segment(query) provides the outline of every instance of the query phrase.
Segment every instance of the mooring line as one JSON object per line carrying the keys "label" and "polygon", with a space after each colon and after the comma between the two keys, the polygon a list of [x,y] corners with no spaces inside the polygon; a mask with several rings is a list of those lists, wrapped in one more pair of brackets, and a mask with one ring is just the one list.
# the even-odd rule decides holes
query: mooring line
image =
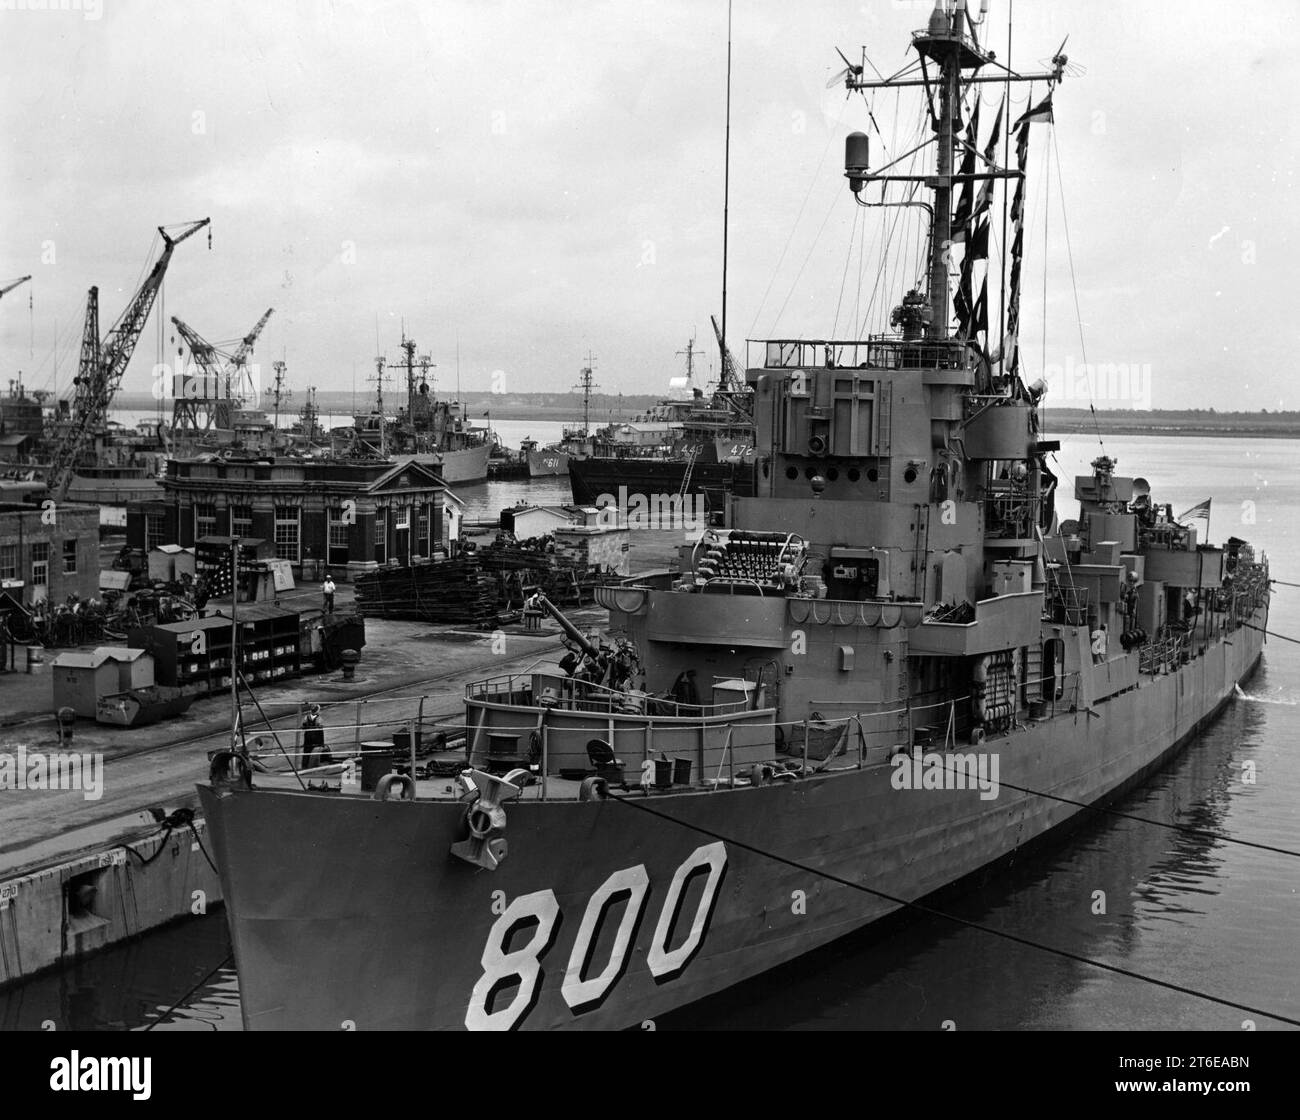
{"label": "mooring line", "polygon": [[1241,1003],[1137,972],[1001,930],[866,886],[830,872],[818,869],[724,835],[700,825],[671,816],[629,798],[612,797],[608,800],[674,823],[714,839],[798,870],[874,896],[889,902],[1027,947],[1233,1009],[1299,1027],[1300,1020]]}
{"label": "mooring line", "polygon": [[146,1027],[145,1032],[151,1031],[157,1026],[168,1019],[218,972],[233,961],[233,952],[229,953],[160,1017]]}

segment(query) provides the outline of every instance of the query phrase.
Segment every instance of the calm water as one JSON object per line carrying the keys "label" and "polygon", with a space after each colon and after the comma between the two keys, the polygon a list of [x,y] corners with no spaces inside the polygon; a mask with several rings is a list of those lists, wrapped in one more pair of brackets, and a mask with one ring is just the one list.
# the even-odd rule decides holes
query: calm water
{"label": "calm water", "polygon": [[[1294,964],[1300,913],[1300,860],[1134,822],[1102,818],[1076,832],[1065,845],[1022,861],[979,889],[943,904],[955,915],[1149,976],[1300,1018],[1300,972]],[[1241,1029],[1243,1013],[1016,945],[934,918],[921,918],[880,933],[860,935],[683,1012],[661,1018],[660,1029],[938,1029],[948,1019],[959,1029]],[[1295,850],[1300,848],[1300,647],[1272,639],[1259,672],[1240,699],[1170,767],[1118,807],[1134,814]],[[1243,535],[1270,552],[1275,578],[1300,583],[1295,524],[1300,518],[1300,441],[1107,438],[1121,473],[1141,474],[1152,483],[1154,497],[1182,510],[1213,494],[1212,536]],[[0,1027],[35,1029],[48,1018],[63,1027],[118,1029],[146,1027],[197,985],[230,951],[223,918],[218,914],[155,935],[0,996]],[[226,966],[201,985],[159,1030],[239,1029],[237,976]],[[1300,636],[1300,589],[1278,588],[1269,625],[1278,633]],[[1097,445],[1072,436],[1058,456],[1062,480],[1087,471]],[[466,496],[484,510],[509,504],[529,487],[478,487]],[[1090,901],[1095,890],[1106,891],[1108,913],[1094,917]],[[1255,762],[1257,784],[1242,784],[1243,762]],[[1260,1030],[1276,1026],[1256,1016]]]}

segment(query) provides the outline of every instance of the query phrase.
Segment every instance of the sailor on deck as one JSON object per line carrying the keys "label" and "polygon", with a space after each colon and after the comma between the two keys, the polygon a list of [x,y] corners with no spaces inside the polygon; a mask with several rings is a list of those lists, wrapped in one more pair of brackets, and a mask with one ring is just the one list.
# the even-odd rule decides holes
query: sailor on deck
{"label": "sailor on deck", "polygon": [[1107,660],[1107,652],[1108,640],[1105,623],[1099,624],[1098,628],[1091,633],[1091,647],[1094,663],[1100,663]]}

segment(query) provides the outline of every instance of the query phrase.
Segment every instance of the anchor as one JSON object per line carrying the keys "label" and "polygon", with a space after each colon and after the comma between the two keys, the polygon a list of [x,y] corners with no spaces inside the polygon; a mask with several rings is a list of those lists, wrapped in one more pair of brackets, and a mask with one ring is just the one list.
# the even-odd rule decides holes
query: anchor
{"label": "anchor", "polygon": [[462,799],[469,801],[464,818],[470,836],[451,845],[451,855],[490,871],[495,870],[507,856],[508,846],[504,833],[507,819],[502,803],[519,796],[522,786],[515,780],[527,778],[528,770],[514,769],[501,778],[478,770],[466,771],[459,775],[459,780],[466,789]]}

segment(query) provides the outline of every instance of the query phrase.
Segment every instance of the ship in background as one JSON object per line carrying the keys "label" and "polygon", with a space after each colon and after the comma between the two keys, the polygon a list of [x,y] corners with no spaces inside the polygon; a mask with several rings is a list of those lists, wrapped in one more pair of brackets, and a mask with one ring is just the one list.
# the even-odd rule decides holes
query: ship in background
{"label": "ship in background", "polygon": [[752,393],[737,372],[733,359],[722,343],[721,333],[715,320],[723,362],[718,387],[707,396],[695,380],[695,359],[699,354],[692,338],[684,350],[686,376],[671,379],[670,388],[686,397],[662,400],[655,408],[628,421],[612,422],[595,433],[591,453],[571,460],[569,472],[574,503],[593,506],[609,495],[673,495],[682,499],[697,494],[707,499],[710,506],[721,506],[727,493],[752,494],[755,455]]}
{"label": "ship in background", "polygon": [[579,384],[574,387],[583,393],[583,415],[581,425],[564,426],[560,440],[542,447],[530,437],[521,442],[521,450],[530,478],[562,476],[570,474],[570,461],[593,455],[595,443],[591,422],[591,397],[594,384],[594,359],[589,351],[585,365],[580,371]]}
{"label": "ship in background", "polygon": [[434,467],[448,484],[486,481],[493,443],[487,428],[472,425],[465,417],[460,402],[439,400],[433,392],[429,372],[433,365],[429,356],[416,357],[417,344],[404,335],[400,345],[405,359],[396,367],[405,371],[406,403],[393,418],[386,414],[383,387],[386,376],[386,358],[376,357],[376,404],[369,413],[355,416],[353,426],[330,429],[334,453],[348,455],[362,454],[408,460]]}
{"label": "ship in background", "polygon": [[[730,494],[718,524],[682,549],[678,570],[597,590],[610,616],[609,645],[597,644],[546,603],[574,646],[564,665],[483,679],[467,687],[463,770],[454,780],[393,772],[369,795],[302,788],[298,776],[255,774],[239,748],[218,756],[200,794],[220,870],[247,1029],[584,1029],[629,1027],[753,977],[980,873],[1125,793],[1192,739],[1257,668],[1269,611],[1268,560],[1238,537],[1213,546],[1103,450],[1073,483],[1080,516],[1061,523],[1040,406],[1046,386],[1025,376],[1018,339],[1028,146],[1068,66],[1059,50],[1045,72],[1018,74],[979,43],[983,24],[960,0],[941,0],[911,43],[924,74],[868,80],[851,64],[842,76],[848,91],[916,90],[926,99],[921,146],[933,167],[872,166],[866,134],[848,137],[845,169],[854,205],[916,204],[895,182],[932,192],[931,227],[920,248],[924,272],[894,306],[886,330],[843,339],[758,339],[747,371],[757,442],[752,495]],[[1011,183],[1007,318],[990,343],[987,187]],[[975,110],[983,84],[1031,84],[1030,110],[1015,121],[1015,167],[996,162],[1004,107],[986,139]],[[954,289],[947,270],[954,243],[964,256]]]}

